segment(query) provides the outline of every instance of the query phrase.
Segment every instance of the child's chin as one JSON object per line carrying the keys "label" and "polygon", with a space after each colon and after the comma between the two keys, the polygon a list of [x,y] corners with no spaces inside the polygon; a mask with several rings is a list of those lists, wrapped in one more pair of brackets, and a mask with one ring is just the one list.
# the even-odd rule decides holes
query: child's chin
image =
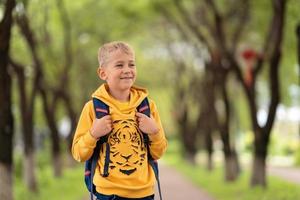
{"label": "child's chin", "polygon": [[130,89],[133,85],[133,83],[130,83],[122,85],[122,89],[125,90]]}

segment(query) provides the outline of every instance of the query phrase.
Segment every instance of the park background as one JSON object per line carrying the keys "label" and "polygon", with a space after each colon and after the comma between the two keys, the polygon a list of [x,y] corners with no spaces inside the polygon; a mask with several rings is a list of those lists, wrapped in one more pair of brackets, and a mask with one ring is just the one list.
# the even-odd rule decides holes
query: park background
{"label": "park background", "polygon": [[[137,85],[149,88],[150,96],[157,104],[169,144],[167,152],[160,163],[175,169],[216,200],[239,199],[279,199],[300,199],[299,180],[294,182],[267,172],[270,167],[283,169],[287,173],[300,167],[300,88],[299,62],[300,34],[300,0],[136,0],[132,1],[116,0],[0,0],[0,90],[1,94],[0,105],[0,200],[43,199],[88,199],[88,194],[83,181],[83,164],[75,163],[70,154],[72,138],[81,109],[97,86],[102,83],[96,76],[98,48],[104,43],[115,40],[127,41],[135,50],[138,73]],[[177,193],[180,189],[163,193]]]}

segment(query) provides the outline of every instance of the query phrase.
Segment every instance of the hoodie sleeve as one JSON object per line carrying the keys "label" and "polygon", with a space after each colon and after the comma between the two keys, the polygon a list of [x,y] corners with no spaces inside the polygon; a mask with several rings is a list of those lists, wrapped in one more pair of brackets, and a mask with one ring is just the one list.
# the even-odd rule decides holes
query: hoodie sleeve
{"label": "hoodie sleeve", "polygon": [[92,125],[94,116],[93,106],[92,101],[88,101],[90,102],[86,103],[81,113],[80,117],[74,136],[72,146],[72,154],[75,160],[82,162],[88,160],[91,156],[96,145],[97,140],[91,136],[90,131],[89,131]]}
{"label": "hoodie sleeve", "polygon": [[157,160],[158,159],[163,155],[167,148],[167,142],[163,128],[161,122],[159,114],[156,106],[154,102],[155,101],[150,100],[150,109],[152,117],[154,118],[159,128],[159,132],[157,134],[153,135],[149,135],[149,138],[151,142],[150,145],[150,152],[153,158]]}

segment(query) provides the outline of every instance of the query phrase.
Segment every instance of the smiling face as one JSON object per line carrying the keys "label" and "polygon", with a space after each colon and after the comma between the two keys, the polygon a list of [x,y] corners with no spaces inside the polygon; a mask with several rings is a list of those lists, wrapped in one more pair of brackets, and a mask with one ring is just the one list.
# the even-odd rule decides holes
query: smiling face
{"label": "smiling face", "polygon": [[107,60],[103,65],[98,68],[98,74],[101,79],[106,81],[111,91],[120,92],[126,91],[129,90],[134,83],[136,78],[136,74],[135,57],[133,53],[134,52],[125,51],[121,49],[117,49],[117,50],[110,52]]}

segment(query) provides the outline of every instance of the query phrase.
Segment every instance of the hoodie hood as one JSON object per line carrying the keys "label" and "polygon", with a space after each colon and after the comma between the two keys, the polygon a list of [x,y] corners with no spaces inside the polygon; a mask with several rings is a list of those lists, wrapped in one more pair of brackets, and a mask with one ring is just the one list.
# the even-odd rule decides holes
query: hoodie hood
{"label": "hoodie hood", "polygon": [[115,111],[125,114],[131,113],[131,112],[136,110],[136,109],[144,99],[144,98],[148,96],[148,91],[144,88],[136,86],[132,86],[130,90],[130,98],[129,102],[121,102],[117,100],[109,94],[108,89],[108,85],[106,84],[102,84],[92,95],[93,98],[97,98],[101,100],[106,104],[112,109]]}

